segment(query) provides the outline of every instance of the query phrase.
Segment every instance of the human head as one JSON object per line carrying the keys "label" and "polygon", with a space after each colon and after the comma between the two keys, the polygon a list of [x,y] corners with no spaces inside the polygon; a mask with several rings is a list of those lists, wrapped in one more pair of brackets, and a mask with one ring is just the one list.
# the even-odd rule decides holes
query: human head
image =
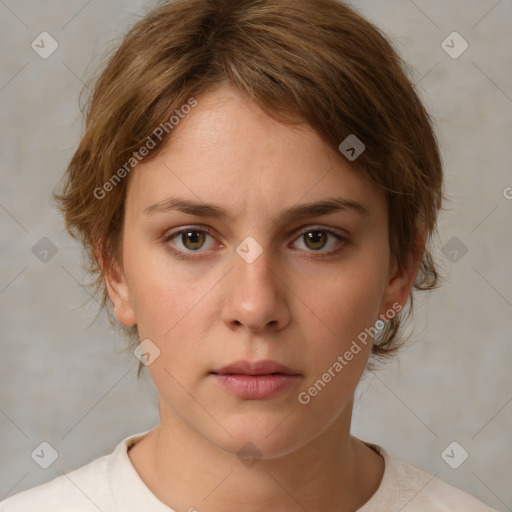
{"label": "human head", "polygon": [[[207,91],[226,81],[248,95],[272,117],[286,123],[307,123],[334,149],[351,134],[363,142],[366,150],[350,165],[386,193],[389,218],[389,243],[392,256],[398,266],[404,266],[411,254],[425,249],[415,245],[421,231],[427,243],[434,232],[442,197],[442,171],[438,148],[429,117],[405,72],[402,61],[379,30],[343,3],[333,0],[179,0],[162,3],[134,26],[108,61],[94,88],[87,113],[85,133],[68,167],[63,192],[57,197],[71,234],[80,238],[86,250],[97,290],[102,296],[102,306],[110,307],[103,274],[123,259],[120,251],[125,199],[135,153],[148,164],[173,136],[172,116],[184,115],[183,106]],[[375,356],[393,353],[398,344],[401,314],[387,323],[371,350]],[[427,247],[414,288],[429,289],[436,285],[438,274]],[[134,326],[124,330],[134,344],[139,342]],[[141,149],[145,147],[150,148],[144,156]]]}

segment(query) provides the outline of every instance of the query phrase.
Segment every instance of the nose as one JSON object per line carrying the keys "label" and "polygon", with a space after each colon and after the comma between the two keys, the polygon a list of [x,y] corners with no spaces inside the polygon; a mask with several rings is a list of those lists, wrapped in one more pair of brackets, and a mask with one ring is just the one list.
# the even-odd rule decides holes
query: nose
{"label": "nose", "polygon": [[234,256],[234,268],[227,278],[227,286],[223,311],[223,319],[230,329],[244,327],[251,333],[280,330],[290,322],[289,297],[289,286],[285,286],[286,277],[271,256],[270,251],[263,250],[252,263],[235,253]]}

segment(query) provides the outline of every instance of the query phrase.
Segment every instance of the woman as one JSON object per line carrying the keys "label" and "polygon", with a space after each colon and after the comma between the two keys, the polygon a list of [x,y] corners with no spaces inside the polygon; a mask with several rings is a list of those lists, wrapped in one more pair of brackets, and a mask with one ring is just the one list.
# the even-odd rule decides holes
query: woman
{"label": "woman", "polygon": [[163,3],[134,25],[109,61],[94,88],[85,133],[69,165],[58,200],[71,234],[83,242],[106,309],[123,327],[142,368],[146,366],[158,390],[160,422],[153,430],[125,438],[112,453],[53,481],[15,495],[1,504],[3,512],[24,510],[217,511],[228,509],[290,511],[490,511],[477,499],[391,456],[381,447],[350,435],[354,393],[370,359],[388,357],[400,346],[400,322],[412,305],[412,291],[436,287],[438,275],[428,247],[442,202],[442,168],[436,139],[428,116],[391,45],[376,28],[344,4],[333,0],[180,0]]}

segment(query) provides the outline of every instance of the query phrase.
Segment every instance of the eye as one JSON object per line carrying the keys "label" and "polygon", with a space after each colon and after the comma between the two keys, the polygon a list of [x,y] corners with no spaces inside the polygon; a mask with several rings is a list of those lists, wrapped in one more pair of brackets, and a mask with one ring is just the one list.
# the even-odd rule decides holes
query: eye
{"label": "eye", "polygon": [[208,229],[198,228],[191,226],[170,234],[165,239],[165,243],[168,244],[171,240],[178,239],[170,246],[178,246],[177,250],[170,248],[173,252],[181,253],[198,252],[204,245],[208,236],[213,239]]}
{"label": "eye", "polygon": [[[344,245],[348,244],[347,238],[335,231],[317,226],[313,227],[310,227],[302,231],[297,241],[303,241],[306,248],[307,252],[321,252],[320,257],[326,256],[336,252]],[[327,245],[335,246],[332,250],[322,251],[322,250]],[[329,238],[331,239],[331,243],[329,245]]]}

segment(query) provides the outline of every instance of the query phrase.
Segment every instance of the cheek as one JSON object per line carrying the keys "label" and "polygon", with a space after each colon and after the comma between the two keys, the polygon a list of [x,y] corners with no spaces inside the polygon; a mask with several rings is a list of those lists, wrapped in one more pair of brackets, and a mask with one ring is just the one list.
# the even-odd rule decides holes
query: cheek
{"label": "cheek", "polygon": [[135,313],[140,336],[162,339],[164,334],[172,328],[191,306],[194,301],[192,282],[185,280],[179,276],[170,256],[158,246],[148,246],[143,243],[136,243],[135,235],[126,234],[124,248],[124,265],[129,286],[130,300]]}
{"label": "cheek", "polygon": [[204,291],[199,290],[186,281],[173,277],[171,273],[166,275],[153,271],[140,272],[138,282],[133,281],[133,285],[136,290],[133,296],[135,315],[141,336],[152,337],[164,344],[172,344],[172,340],[178,336],[192,338],[195,332],[199,327],[197,320],[198,315],[204,314],[201,302]]}
{"label": "cheek", "polygon": [[[346,270],[336,274],[332,273],[323,283],[322,291],[316,293],[314,301],[317,305],[318,314],[322,317],[329,328],[335,333],[341,335],[345,338],[357,336],[359,332],[377,321],[385,283],[384,276],[384,269],[377,265],[359,265],[347,266]],[[311,292],[307,295],[311,298]]]}
{"label": "cheek", "polygon": [[160,363],[166,362],[165,366],[174,372],[194,361],[195,366],[201,366],[200,357],[207,348],[202,346],[207,342],[208,334],[215,316],[216,293],[214,287],[222,276],[213,271],[200,278],[194,266],[175,261],[163,248],[153,247],[145,250],[130,244],[128,239],[126,247],[125,269],[129,278],[131,303],[134,309],[140,340],[149,339],[158,346],[162,357]]}
{"label": "cheek", "polygon": [[[320,320],[316,319],[309,329],[311,338],[317,340],[309,346],[311,359],[315,361],[317,369],[321,372],[323,367],[327,367],[350,348],[352,344],[366,329],[374,325],[377,319],[379,301],[375,298],[375,291],[368,286],[362,287],[346,283],[343,287],[331,285],[332,287],[328,292],[317,297],[310,296],[310,300],[315,304],[314,313]],[[365,354],[369,355],[372,340],[368,339],[366,344],[361,344],[358,359],[363,360]],[[350,365],[353,366],[364,366],[367,362],[361,361],[361,365]]]}
{"label": "cheek", "polygon": [[318,276],[313,287],[311,282],[305,283],[300,295],[307,298],[302,309],[307,317],[302,319],[303,328],[309,332],[309,338],[314,341],[303,347],[308,357],[304,359],[311,361],[318,376],[332,366],[339,356],[343,356],[348,351],[353,351],[347,358],[348,363],[343,370],[345,377],[336,379],[339,384],[345,379],[357,382],[365,367],[372,348],[372,329],[377,321],[385,282],[384,264],[379,260],[370,261],[362,259],[358,262],[354,261],[336,273],[330,272],[328,276]]}

